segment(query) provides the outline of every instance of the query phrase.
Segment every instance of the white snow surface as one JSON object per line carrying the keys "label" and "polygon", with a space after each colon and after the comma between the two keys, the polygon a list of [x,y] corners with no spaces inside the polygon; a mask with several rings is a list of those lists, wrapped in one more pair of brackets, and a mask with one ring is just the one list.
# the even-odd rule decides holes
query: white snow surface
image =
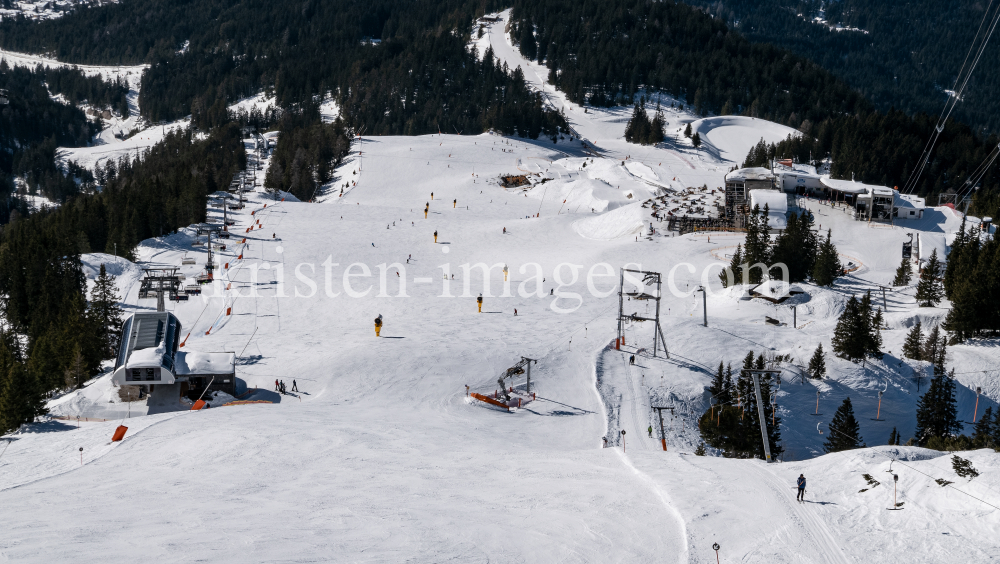
{"label": "white snow surface", "polygon": [[[855,221],[839,209],[806,199],[795,202],[814,211],[819,229],[830,229],[843,259],[862,266],[831,289],[800,284],[805,293],[776,305],[718,285],[718,267],[744,239],[740,233],[703,233],[672,237],[644,203],[666,197],[672,207],[707,205],[731,164],[676,135],[659,147],[636,147],[621,140],[627,111],[584,111],[538,80],[541,70],[522,60],[503,35],[505,12],[484,37],[512,68],[521,64],[529,81],[567,114],[575,141],[535,141],[488,134],[364,138],[312,203],[274,200],[260,186],[268,161],[261,161],[247,208],[238,212],[213,285],[187,302],[167,302],[184,326],[185,351],[236,351],[239,403],[219,394],[197,413],[166,393],[154,407],[121,404],[107,374],[49,403],[52,412],[75,420],[44,420],[0,441],[0,560],[26,562],[136,560],[242,562],[716,562],[715,542],[722,562],[985,562],[1000,558],[994,534],[1000,524],[1000,457],[990,450],[962,453],[982,474],[972,481],[955,476],[948,454],[913,447],[882,446],[823,455],[826,425],[844,398],[850,396],[867,445],[881,445],[895,426],[905,439],[913,436],[915,403],[927,385],[928,363],[902,359],[898,353],[909,326],[941,322],[948,307],[917,308],[911,286],[886,293],[885,359],[859,365],[827,355],[828,378],[810,381],[799,376],[819,343],[828,351],[835,322],[849,297],[891,282],[907,232],[952,234],[961,220],[948,210],[928,208],[923,218],[895,228]],[[748,352],[789,355],[776,396],[784,452],[778,463],[695,456],[698,417],[711,406],[706,388],[719,362],[735,364]],[[651,323],[628,323],[623,350],[615,350],[618,266],[673,273],[664,290],[660,318],[671,356],[653,355]],[[957,372],[959,416],[968,421],[1000,400],[994,341],[949,346],[949,363]],[[524,356],[539,360],[530,370],[536,399],[506,413],[466,396],[466,389],[491,396],[498,375]],[[193,255],[197,264],[179,267],[189,281],[199,274],[207,258],[191,228],[141,244],[139,263],[173,264]],[[127,311],[149,311],[156,302],[138,299],[139,266],[96,253],[83,257],[89,279],[102,262],[115,272]],[[659,425],[651,406],[673,406],[665,415],[667,453],[646,430]],[[496,180],[500,174],[527,174],[531,187],[503,189]],[[794,482],[801,472],[809,481],[805,504],[795,503]],[[652,303],[625,300],[626,313],[650,315]],[[272,392],[275,378],[299,388],[288,396]],[[123,442],[108,442],[121,422],[129,428]],[[701,285],[706,283],[708,327],[703,327]],[[692,116],[668,111],[672,129]],[[385,323],[376,339],[372,319],[381,314]],[[868,473],[881,483],[872,489],[861,476]],[[889,468],[901,478],[894,493]],[[109,419],[76,423],[75,416]],[[509,265],[508,294],[501,265]],[[474,297],[485,293],[481,314]],[[526,400],[525,381],[514,382]],[[955,482],[942,489],[934,478]],[[895,499],[904,510],[887,511]]]}

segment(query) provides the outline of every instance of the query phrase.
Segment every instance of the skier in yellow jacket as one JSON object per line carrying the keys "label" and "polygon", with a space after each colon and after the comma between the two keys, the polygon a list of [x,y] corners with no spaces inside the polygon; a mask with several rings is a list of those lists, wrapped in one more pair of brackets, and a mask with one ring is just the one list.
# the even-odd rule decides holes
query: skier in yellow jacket
{"label": "skier in yellow jacket", "polygon": [[434,242],[437,243],[438,233],[436,229],[433,235],[434,235]]}
{"label": "skier in yellow jacket", "polygon": [[478,308],[479,313],[483,312],[482,311],[483,297],[481,293],[477,298]]}
{"label": "skier in yellow jacket", "polygon": [[374,319],[376,337],[380,337],[380,332],[383,323],[381,314],[380,314]]}

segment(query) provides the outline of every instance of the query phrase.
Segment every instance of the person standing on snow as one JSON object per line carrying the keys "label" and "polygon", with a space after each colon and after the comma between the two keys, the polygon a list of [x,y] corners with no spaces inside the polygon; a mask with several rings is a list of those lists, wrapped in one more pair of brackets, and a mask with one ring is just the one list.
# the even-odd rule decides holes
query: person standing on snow
{"label": "person standing on snow", "polygon": [[434,234],[434,242],[437,243],[438,234],[437,230],[435,230],[433,236]]}
{"label": "person standing on snow", "polygon": [[280,389],[279,385],[279,381],[277,378],[275,381],[275,391],[279,391]]}
{"label": "person standing on snow", "polygon": [[295,381],[293,378],[292,391],[294,392],[298,392],[296,379]]}
{"label": "person standing on snow", "polygon": [[508,267],[506,264],[503,266],[503,270],[505,282],[508,280],[508,275],[509,269],[508,271]]}
{"label": "person standing on snow", "polygon": [[630,358],[629,363],[630,365],[634,365],[635,363],[635,355],[631,355]]}
{"label": "person standing on snow", "polygon": [[798,489],[797,500],[804,503],[804,494],[806,486],[806,478],[801,473],[797,480],[797,485]]}
{"label": "person standing on snow", "polygon": [[456,208],[457,206],[457,198],[453,200],[453,208]]}
{"label": "person standing on snow", "polygon": [[648,433],[650,439],[652,436],[652,429],[653,431],[651,424],[648,428]]}
{"label": "person standing on snow", "polygon": [[374,319],[376,337],[380,337],[380,332],[383,323],[381,314],[380,314]]}
{"label": "person standing on snow", "polygon": [[482,309],[483,299],[481,292],[477,298],[478,308],[479,313],[481,313]]}

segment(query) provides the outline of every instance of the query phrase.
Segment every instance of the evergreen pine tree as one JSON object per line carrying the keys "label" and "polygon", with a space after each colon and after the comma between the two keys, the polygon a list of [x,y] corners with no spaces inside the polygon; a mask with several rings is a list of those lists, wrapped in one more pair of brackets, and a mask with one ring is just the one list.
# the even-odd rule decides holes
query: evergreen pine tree
{"label": "evergreen pine tree", "polygon": [[724,364],[720,361],[716,375],[715,375],[709,388],[709,392],[718,402],[722,402],[721,397],[725,388],[725,381]]}
{"label": "evergreen pine tree", "polygon": [[83,356],[79,344],[75,344],[73,349],[73,353],[69,365],[64,372],[64,381],[67,389],[76,389],[81,387],[84,381],[88,379],[89,374],[86,368]]}
{"label": "evergreen pine tree", "polygon": [[627,124],[625,132],[625,138],[627,142],[641,144],[648,144],[651,136],[652,125],[646,112],[641,104],[635,104],[632,116]]}
{"label": "evergreen pine tree", "polygon": [[881,351],[882,343],[881,331],[884,321],[881,308],[876,308],[875,314],[871,317],[871,321],[869,325],[869,331],[868,338],[866,342],[866,353],[870,356],[876,358],[880,358],[884,355]]}
{"label": "evergreen pine tree", "polygon": [[921,353],[922,359],[931,362],[934,368],[934,374],[944,374],[945,370],[947,341],[947,337],[944,333],[940,331],[940,326],[935,326],[928,335],[923,345]]}
{"label": "evergreen pine tree", "polygon": [[896,427],[893,427],[893,428],[890,434],[887,444],[889,445],[893,445],[898,444],[898,436]]}
{"label": "evergreen pine tree", "polygon": [[937,256],[937,251],[935,248],[922,271],[921,272],[917,285],[915,297],[918,303],[922,307],[933,307],[937,305],[943,297],[943,289],[941,281],[939,279],[941,267],[940,262]]}
{"label": "evergreen pine tree", "polygon": [[993,422],[991,428],[991,436],[993,448],[1000,448],[1000,407],[995,412]]}
{"label": "evergreen pine tree", "polygon": [[935,437],[945,439],[959,433],[962,428],[962,423],[958,420],[955,396],[955,383],[949,375],[941,373],[934,376],[926,393],[918,400],[916,416],[917,423],[916,432],[917,445],[925,446],[930,439]]}
{"label": "evergreen pine tree", "polygon": [[813,281],[818,285],[823,286],[832,286],[838,276],[840,276],[843,269],[838,256],[836,248],[832,242],[830,229],[828,231],[827,238],[819,246],[812,272]]}
{"label": "evergreen pine tree", "polygon": [[921,347],[921,359],[929,361],[933,363],[937,360],[939,353],[938,348],[941,342],[940,335],[940,326],[935,325],[925,339]]}
{"label": "evergreen pine tree", "polygon": [[13,363],[4,382],[4,388],[0,400],[0,434],[15,430],[22,424],[31,423],[37,417],[46,413],[44,397],[44,392],[33,374],[22,363]]}
{"label": "evergreen pine tree", "polygon": [[719,277],[723,287],[729,287],[730,283],[737,285],[743,284],[743,260],[742,245],[738,244],[728,267],[720,272]]}
{"label": "evergreen pine tree", "polygon": [[855,296],[851,296],[846,305],[835,328],[832,343],[833,351],[839,356],[853,361],[864,358],[866,351],[866,324],[860,302]]}
{"label": "evergreen pine tree", "polygon": [[107,274],[105,265],[101,263],[99,275],[95,280],[88,309],[88,314],[94,326],[98,345],[102,358],[110,358],[114,356],[118,346],[119,335],[123,312],[120,306],[114,278]]}
{"label": "evergreen pine tree", "polygon": [[658,101],[656,110],[650,126],[650,136],[647,142],[654,145],[663,141],[665,137],[665,130],[666,122]]}
{"label": "evergreen pine tree", "polygon": [[769,269],[771,241],[767,219],[767,208],[761,210],[759,206],[755,206],[747,218],[743,262],[747,264],[747,278],[751,284],[760,284]]}
{"label": "evergreen pine tree", "polygon": [[692,135],[692,130],[691,125],[692,124],[688,123],[685,128],[684,131],[684,136],[690,138]]}
{"label": "evergreen pine tree", "polygon": [[909,260],[904,257],[901,262],[900,266],[897,268],[892,285],[896,287],[909,285],[912,277],[912,272]]}
{"label": "evergreen pine tree", "polygon": [[[786,228],[778,236],[774,242],[771,254],[771,263],[776,264],[782,263],[787,267],[789,282],[799,282],[807,280],[813,269],[817,251],[817,242],[816,237],[812,230],[812,217],[807,211],[800,214],[793,213],[788,216]],[[772,279],[780,276],[780,269],[772,269]]]}
{"label": "evergreen pine tree", "polygon": [[822,344],[819,344],[808,364],[808,372],[811,378],[818,379],[822,379],[826,374],[826,370],[824,353],[822,348]]}
{"label": "evergreen pine tree", "polygon": [[694,147],[700,147],[701,143],[700,133],[695,132],[691,138]]}
{"label": "evergreen pine tree", "polygon": [[825,452],[830,453],[864,447],[860,433],[860,428],[854,415],[853,409],[849,396],[843,402],[834,415],[829,425],[829,435],[824,445]]}
{"label": "evergreen pine tree", "polygon": [[916,360],[921,360],[922,356],[921,351],[923,338],[921,328],[921,322],[918,320],[911,330],[908,333],[904,342],[902,352],[904,357]]}
{"label": "evergreen pine tree", "polygon": [[705,443],[701,442],[698,447],[697,446],[695,450],[694,453],[696,456],[705,456],[707,452],[705,447]]}
{"label": "evergreen pine tree", "polygon": [[754,370],[764,370],[766,367],[765,361],[763,353],[759,353],[755,361],[754,366]]}
{"label": "evergreen pine tree", "polygon": [[980,418],[975,424],[972,436],[973,442],[976,448],[984,448],[993,447],[993,422],[992,407],[987,407]]}

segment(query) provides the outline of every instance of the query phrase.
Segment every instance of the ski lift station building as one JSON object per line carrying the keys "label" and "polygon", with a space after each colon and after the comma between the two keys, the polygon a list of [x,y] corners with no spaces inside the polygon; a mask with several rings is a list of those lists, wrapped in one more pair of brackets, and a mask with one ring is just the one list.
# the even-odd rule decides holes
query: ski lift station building
{"label": "ski lift station building", "polygon": [[884,186],[872,185],[854,181],[833,179],[824,174],[820,179],[830,200],[845,202],[856,210],[858,219],[891,221],[895,219],[922,219],[925,207],[925,199],[910,195],[902,195],[895,189]]}
{"label": "ski lift station building", "polygon": [[730,218],[736,218],[744,216],[752,209],[752,205],[748,206],[751,191],[758,190],[775,190],[775,176],[769,169],[760,167],[738,169],[730,172],[725,177],[725,208],[726,216]]}
{"label": "ski lift station building", "polygon": [[181,322],[170,312],[134,313],[123,323],[121,340],[112,379],[119,386],[132,385],[148,386],[151,392],[154,386],[177,386],[178,396],[188,394],[199,394],[205,391],[221,391],[236,396],[235,354],[230,352],[205,353],[180,350]]}

